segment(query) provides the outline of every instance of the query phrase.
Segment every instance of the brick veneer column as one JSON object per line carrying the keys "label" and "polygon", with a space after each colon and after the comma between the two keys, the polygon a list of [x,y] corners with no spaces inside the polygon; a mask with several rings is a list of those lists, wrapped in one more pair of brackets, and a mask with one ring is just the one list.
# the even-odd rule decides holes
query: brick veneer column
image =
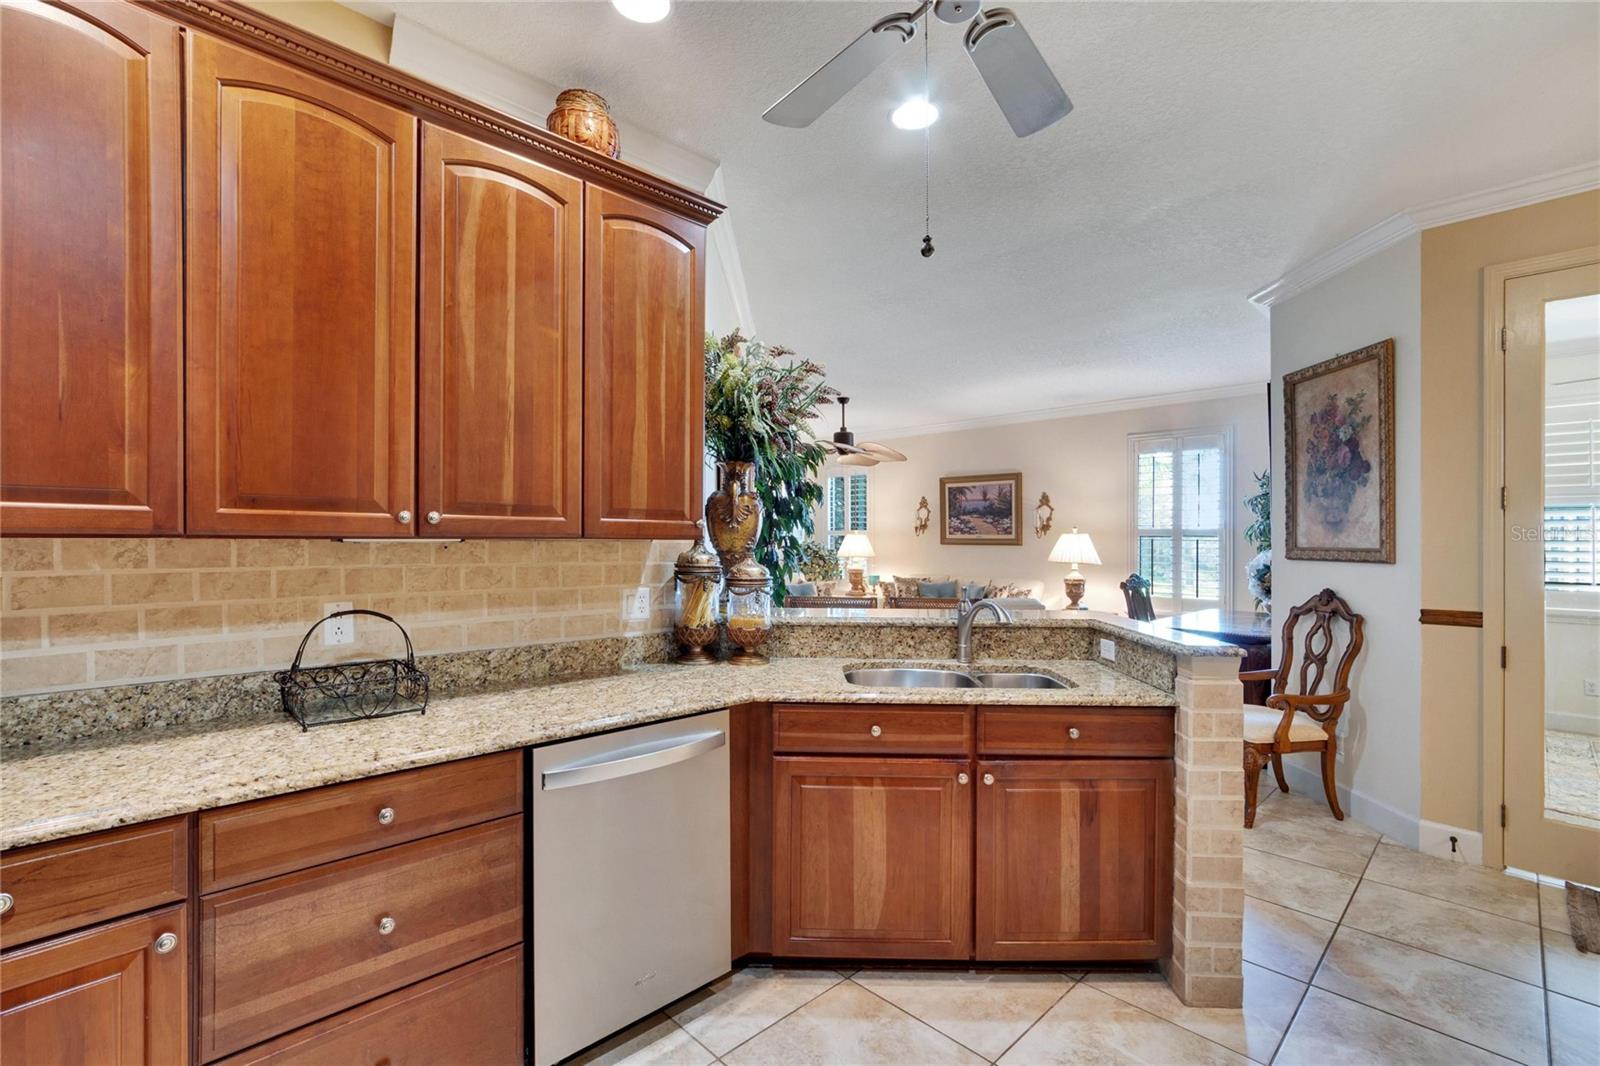
{"label": "brick veneer column", "polygon": [[1231,656],[1178,656],[1176,660],[1175,820],[1173,950],[1162,965],[1172,989],[1187,1006],[1241,1007],[1242,1001],[1243,845],[1242,686],[1238,679],[1239,659]]}

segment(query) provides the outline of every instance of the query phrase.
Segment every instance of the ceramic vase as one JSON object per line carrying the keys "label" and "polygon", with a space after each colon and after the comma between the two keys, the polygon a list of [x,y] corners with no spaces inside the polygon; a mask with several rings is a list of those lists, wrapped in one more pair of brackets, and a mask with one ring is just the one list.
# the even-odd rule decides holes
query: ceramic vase
{"label": "ceramic vase", "polygon": [[763,511],[755,483],[756,466],[751,462],[725,461],[716,465],[717,488],[706,501],[705,514],[709,535],[720,559],[725,574],[732,574],[737,565],[751,557],[763,520]]}

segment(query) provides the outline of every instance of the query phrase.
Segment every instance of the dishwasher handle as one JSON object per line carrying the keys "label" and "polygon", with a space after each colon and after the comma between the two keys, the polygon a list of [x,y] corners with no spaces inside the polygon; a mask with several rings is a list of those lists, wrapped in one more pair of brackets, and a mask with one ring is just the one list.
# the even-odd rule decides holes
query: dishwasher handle
{"label": "dishwasher handle", "polygon": [[595,761],[583,761],[542,771],[541,790],[549,791],[611,780],[647,772],[686,761],[725,746],[727,734],[722,729],[620,750],[615,756]]}

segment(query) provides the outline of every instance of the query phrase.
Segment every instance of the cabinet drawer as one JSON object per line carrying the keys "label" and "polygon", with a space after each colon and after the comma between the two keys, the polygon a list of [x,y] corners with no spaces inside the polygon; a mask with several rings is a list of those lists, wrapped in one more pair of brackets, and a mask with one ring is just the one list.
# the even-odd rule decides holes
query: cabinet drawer
{"label": "cabinet drawer", "polygon": [[1173,720],[1171,710],[1149,711],[1107,708],[1066,708],[1054,709],[986,708],[979,711],[978,730],[979,755],[1051,756],[1170,757],[1173,745]]}
{"label": "cabinet drawer", "polygon": [[351,782],[205,812],[199,816],[198,858],[201,893],[218,890],[521,812],[521,753],[511,751]]}
{"label": "cabinet drawer", "polygon": [[[201,1047],[205,1060],[232,1052],[521,941],[522,819],[518,815],[205,897],[201,902]],[[385,918],[394,923],[385,934]]]}
{"label": "cabinet drawer", "polygon": [[305,1027],[224,1060],[223,1066],[323,1066],[330,1063],[386,1063],[390,1066],[431,1066],[446,1062],[462,1066],[521,1066],[523,1055],[522,948],[514,947]]}
{"label": "cabinet drawer", "polygon": [[188,821],[184,816],[6,852],[0,859],[0,888],[12,901],[0,916],[0,934],[8,948],[23,942],[183,899],[187,895]]}
{"label": "cabinet drawer", "polygon": [[774,706],[774,750],[779,753],[810,753],[934,755],[969,755],[972,738],[972,713],[969,707],[943,707],[863,705],[799,705]]}

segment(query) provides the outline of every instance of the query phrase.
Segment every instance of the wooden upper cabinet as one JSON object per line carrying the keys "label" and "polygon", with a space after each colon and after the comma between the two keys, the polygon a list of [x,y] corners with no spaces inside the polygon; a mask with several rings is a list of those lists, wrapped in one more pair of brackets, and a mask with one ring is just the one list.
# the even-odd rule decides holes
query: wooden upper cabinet
{"label": "wooden upper cabinet", "polygon": [[199,533],[397,536],[415,530],[415,273],[416,119],[400,110],[249,51],[197,34],[189,35],[188,143],[187,444],[188,530]]}
{"label": "wooden upper cabinet", "polygon": [[182,340],[180,310],[180,36],[176,26],[128,4],[47,6],[38,2],[0,4],[0,508],[0,528],[6,533],[146,534],[179,532],[182,519]]}
{"label": "wooden upper cabinet", "polygon": [[592,185],[585,190],[585,329],[584,534],[590,537],[691,538],[703,507],[703,350],[705,271],[705,227],[620,193]]}
{"label": "wooden upper cabinet", "polygon": [[583,360],[582,181],[448,130],[426,125],[423,137],[421,254],[420,503],[424,533],[454,536],[581,536]]}
{"label": "wooden upper cabinet", "polygon": [[977,800],[976,925],[979,960],[1156,959],[1170,952],[1172,820],[1172,763],[1167,760],[1084,760],[980,761]]}

